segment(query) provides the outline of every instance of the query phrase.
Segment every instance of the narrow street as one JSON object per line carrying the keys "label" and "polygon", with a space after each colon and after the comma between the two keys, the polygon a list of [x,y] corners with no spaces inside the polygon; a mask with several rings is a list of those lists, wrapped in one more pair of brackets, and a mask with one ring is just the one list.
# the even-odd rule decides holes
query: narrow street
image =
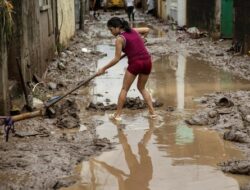
{"label": "narrow street", "polygon": [[[114,142],[118,143],[114,150],[104,153],[97,157],[93,157],[88,161],[83,161],[76,169],[76,175],[80,178],[77,183],[68,188],[62,188],[62,190],[99,189],[151,189],[156,190],[167,189],[181,189],[185,190],[190,189],[238,189],[248,183],[250,177],[237,175],[226,175],[217,168],[217,163],[232,159],[243,159],[244,155],[231,143],[223,140],[219,134],[214,131],[209,131],[208,127],[189,127],[185,122],[185,118],[197,110],[198,106],[194,99],[206,94],[218,91],[222,92],[230,90],[234,91],[241,90],[247,90],[250,86],[249,81],[233,76],[229,73],[211,68],[210,66],[203,61],[197,60],[195,56],[187,56],[181,53],[164,56],[154,61],[154,66],[153,73],[147,87],[155,99],[159,99],[164,103],[164,107],[156,109],[160,119],[155,120],[147,119],[147,110],[126,110],[123,119],[122,123],[114,123],[108,119],[108,113],[98,112],[91,113],[91,118],[101,123],[96,129],[99,136],[103,138],[107,138]],[[123,78],[122,73],[127,60],[121,61],[105,75],[100,77],[95,80],[95,85],[91,90],[93,97],[92,102],[104,102],[108,99],[110,104],[115,103],[120,90],[119,88]],[[97,45],[97,50],[107,54],[107,56],[98,60],[97,67],[100,67],[114,56],[114,47],[106,44]],[[164,38],[166,35],[159,34],[156,26],[149,38]],[[139,94],[134,84],[129,93],[129,97],[137,97]]]}
{"label": "narrow street", "polygon": [[[121,60],[105,74],[94,79],[86,86],[82,87],[68,96],[65,100],[55,106],[56,118],[49,118],[39,117],[15,123],[16,135],[12,135],[7,143],[0,143],[0,189],[49,189],[72,190],[220,190],[245,190],[250,189],[250,132],[249,128],[250,118],[250,82],[249,56],[236,56],[226,51],[231,46],[231,40],[220,40],[215,42],[206,36],[193,40],[186,31],[177,30],[153,17],[142,13],[138,10],[135,15],[135,20],[130,26],[135,27],[147,26],[151,29],[147,39],[146,45],[153,58],[153,69],[148,82],[147,87],[155,103],[163,103],[155,107],[157,116],[155,120],[148,118],[148,111],[139,107],[140,102],[132,108],[124,108],[121,122],[115,122],[109,119],[108,115],[114,112],[112,105],[116,104],[127,65],[127,57]],[[107,21],[114,16],[128,18],[123,10],[102,12],[98,20],[93,19],[91,15],[85,22],[85,31],[77,31],[76,35],[71,39],[69,47],[56,57],[50,63],[45,75],[44,85],[38,85],[34,88],[38,94],[37,98],[43,101],[55,96],[60,96],[74,87],[80,82],[93,74],[100,68],[113,58],[115,52],[114,39],[106,25]],[[134,82],[128,93],[128,97],[136,102],[136,97],[142,98]],[[233,103],[228,106],[220,103],[222,99]],[[229,129],[231,133],[227,139],[226,133]],[[5,136],[0,132],[2,142]],[[241,67],[236,66],[241,63]],[[57,84],[57,88],[52,87]]]}

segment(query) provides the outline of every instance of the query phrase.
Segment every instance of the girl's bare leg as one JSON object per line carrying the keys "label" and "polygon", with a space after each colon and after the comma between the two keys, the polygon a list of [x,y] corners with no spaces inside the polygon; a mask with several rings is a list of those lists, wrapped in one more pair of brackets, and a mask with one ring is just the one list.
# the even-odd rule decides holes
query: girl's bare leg
{"label": "girl's bare leg", "polygon": [[137,86],[138,90],[139,90],[148,106],[150,116],[151,115],[155,115],[155,112],[153,106],[151,97],[149,93],[145,88],[145,86],[148,80],[149,76],[150,75],[140,74],[139,74]]}
{"label": "girl's bare leg", "polygon": [[115,114],[113,115],[116,117],[120,117],[121,113],[122,113],[122,109],[126,100],[127,93],[136,77],[136,76],[132,74],[128,71],[126,70],[123,81],[123,85],[119,95],[117,109]]}

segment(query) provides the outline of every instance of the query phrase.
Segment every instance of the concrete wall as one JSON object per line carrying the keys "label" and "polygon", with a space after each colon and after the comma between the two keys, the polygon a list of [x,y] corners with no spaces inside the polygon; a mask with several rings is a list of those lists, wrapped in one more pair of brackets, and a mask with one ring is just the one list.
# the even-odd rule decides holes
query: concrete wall
{"label": "concrete wall", "polygon": [[60,31],[60,43],[66,46],[67,46],[69,40],[75,33],[75,4],[74,0],[58,0],[57,3],[58,24],[58,28]]}
{"label": "concrete wall", "polygon": [[186,10],[187,12],[187,5],[186,7],[187,1],[188,0],[166,0],[165,3],[165,11],[164,9],[165,18],[169,19],[177,23],[177,25],[182,26],[186,25],[187,15]]}
{"label": "concrete wall", "polygon": [[168,8],[169,6],[167,13],[168,11],[168,15],[170,19],[176,22],[177,22],[178,16],[178,1],[176,0],[169,0],[168,3]]}
{"label": "concrete wall", "polygon": [[177,21],[178,26],[182,26],[181,27],[185,25],[186,25],[186,9],[187,11],[186,2],[187,4],[186,0],[178,0],[177,6],[178,5]]}

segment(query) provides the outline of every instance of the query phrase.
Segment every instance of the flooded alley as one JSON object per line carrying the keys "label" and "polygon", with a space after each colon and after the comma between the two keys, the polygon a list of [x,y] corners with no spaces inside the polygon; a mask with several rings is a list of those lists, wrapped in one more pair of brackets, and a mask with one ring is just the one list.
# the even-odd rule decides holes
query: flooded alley
{"label": "flooded alley", "polygon": [[[221,1],[221,8],[218,2],[203,4],[196,0],[188,1],[158,0],[157,6],[150,10],[146,0],[136,0],[136,5],[131,13],[136,19],[127,23],[132,28],[140,28],[140,36],[132,29],[136,42],[132,51],[121,59],[120,52],[125,53],[126,44],[132,43],[121,35],[128,35],[125,25],[128,18],[128,10],[122,1],[56,0],[46,1],[0,1],[0,26],[2,26],[2,10],[6,10],[5,16],[10,22],[8,28],[1,29],[0,64],[0,125],[0,190],[58,190],[217,190],[250,190],[250,54],[246,30],[236,25],[233,33],[224,28],[225,20],[216,17],[221,13],[235,13],[235,21],[241,24],[241,5],[231,2],[232,11],[224,11],[228,1]],[[151,110],[150,115],[142,96],[137,89],[137,77],[130,88],[121,117],[117,120],[108,118],[116,111],[118,97],[121,90],[125,73],[132,55],[142,63],[134,53],[138,48],[143,52],[139,57],[148,61],[147,72],[151,69],[149,57],[152,57],[152,68],[146,87],[152,98],[155,113]],[[114,17],[120,22],[119,28],[106,24]],[[112,61],[120,60],[117,64],[107,70],[101,68]],[[140,90],[145,93],[143,81]],[[146,80],[142,75],[139,81]],[[12,37],[9,29],[14,31]]]}
{"label": "flooded alley", "polygon": [[[79,180],[74,186],[67,188],[62,188],[62,190],[119,189],[128,189],[132,190],[143,189],[160,190],[164,189],[168,190],[175,189],[181,190],[196,189],[236,190],[240,189],[240,185],[245,185],[250,179],[250,177],[246,177],[238,175],[227,175],[218,169],[217,164],[228,159],[238,159],[244,157],[242,153],[233,145],[229,142],[223,140],[219,134],[204,127],[197,126],[191,127],[186,125],[184,119],[197,109],[196,99],[205,94],[218,91],[232,91],[249,89],[250,85],[248,81],[234,77],[231,74],[213,69],[207,64],[202,61],[197,60],[195,56],[188,56],[180,54],[165,56],[156,60],[153,64],[153,69],[152,74],[147,86],[154,99],[157,99],[164,103],[163,107],[157,109],[157,114],[160,117],[153,121],[147,117],[147,111],[129,110],[125,108],[122,123],[115,123],[108,119],[108,113],[93,113],[92,119],[102,123],[96,128],[98,136],[107,138],[117,143],[115,150],[109,151],[82,163],[78,166],[76,170]],[[120,90],[120,86],[122,82],[124,69],[126,68],[126,59],[122,60],[106,74],[96,79],[94,87],[90,91],[94,97],[93,102],[103,102],[107,104],[115,103]],[[98,61],[97,67],[101,67],[105,63],[114,56],[114,47],[109,45],[99,45],[96,49],[108,55]],[[139,93],[134,84],[129,92],[129,97],[138,97]]]}

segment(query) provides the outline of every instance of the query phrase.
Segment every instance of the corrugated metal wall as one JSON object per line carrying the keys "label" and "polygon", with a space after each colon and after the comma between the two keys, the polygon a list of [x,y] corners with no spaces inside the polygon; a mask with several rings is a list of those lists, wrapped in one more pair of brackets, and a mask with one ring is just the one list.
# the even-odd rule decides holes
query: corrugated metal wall
{"label": "corrugated metal wall", "polygon": [[14,37],[10,45],[8,56],[9,79],[15,80],[19,80],[18,72],[16,64],[16,57],[19,57],[22,65],[23,74],[26,81],[31,80],[33,74],[42,75],[45,70],[50,59],[54,56],[55,48],[55,23],[53,15],[53,0],[49,0],[47,6],[42,8],[39,4],[39,1],[30,0],[26,0],[20,1],[16,0],[12,2],[14,2],[15,12],[14,16],[15,24],[15,30]]}
{"label": "corrugated metal wall", "polygon": [[243,53],[248,53],[246,52],[250,51],[250,11],[250,1],[242,0],[235,0],[234,4],[235,10],[235,21],[234,26],[235,24],[234,31],[234,40],[240,42],[243,46]]}
{"label": "corrugated metal wall", "polygon": [[214,26],[215,18],[215,0],[187,0],[187,25],[190,27],[196,26],[197,27],[209,30],[212,30]]}

